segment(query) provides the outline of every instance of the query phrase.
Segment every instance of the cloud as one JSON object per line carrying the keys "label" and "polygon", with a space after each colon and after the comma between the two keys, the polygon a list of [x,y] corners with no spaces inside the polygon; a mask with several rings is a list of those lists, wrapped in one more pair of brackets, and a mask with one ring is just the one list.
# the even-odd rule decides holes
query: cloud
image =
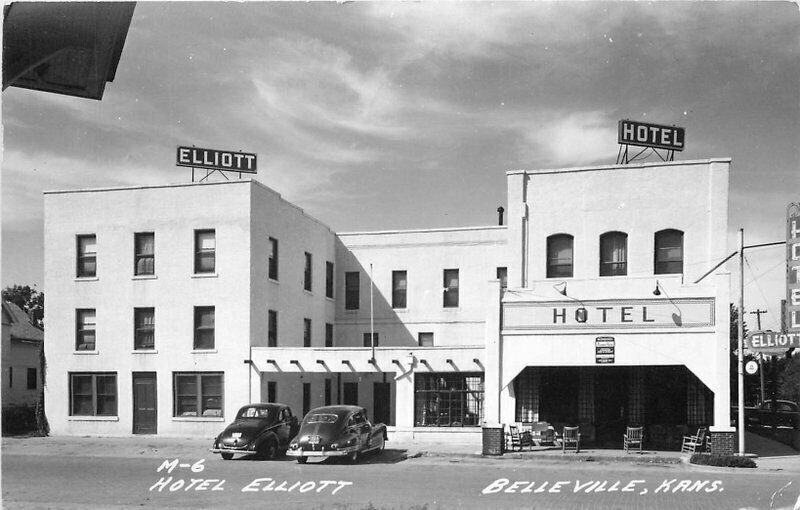
{"label": "cloud", "polygon": [[601,111],[571,112],[553,111],[539,114],[531,123],[519,125],[517,129],[520,140],[518,148],[522,160],[536,160],[538,164],[549,166],[577,166],[609,161],[609,155],[616,151],[616,121],[606,113]]}

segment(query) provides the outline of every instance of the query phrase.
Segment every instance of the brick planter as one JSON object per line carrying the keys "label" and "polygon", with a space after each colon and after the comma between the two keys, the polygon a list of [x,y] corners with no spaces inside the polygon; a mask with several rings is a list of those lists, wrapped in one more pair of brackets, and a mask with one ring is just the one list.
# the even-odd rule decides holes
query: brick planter
{"label": "brick planter", "polygon": [[737,451],[737,438],[736,431],[728,432],[712,431],[710,435],[711,454],[728,455],[734,455]]}

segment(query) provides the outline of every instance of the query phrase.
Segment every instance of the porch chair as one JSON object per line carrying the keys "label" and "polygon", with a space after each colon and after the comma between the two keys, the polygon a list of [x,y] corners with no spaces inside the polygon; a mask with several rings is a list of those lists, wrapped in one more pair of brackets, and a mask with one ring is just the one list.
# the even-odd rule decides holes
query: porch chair
{"label": "porch chair", "polygon": [[630,450],[634,450],[638,448],[638,452],[642,454],[643,432],[643,427],[627,427],[626,432],[623,436],[623,446],[626,453],[630,453]]}
{"label": "porch chair", "polygon": [[578,454],[580,447],[580,436],[579,427],[569,427],[565,426],[563,429],[562,442],[562,453],[566,453],[566,451],[573,451]]}
{"label": "porch chair", "polygon": [[531,446],[530,435],[523,432],[519,424],[509,424],[507,433],[506,434],[506,446],[508,450],[513,451],[517,449],[521,451],[524,446]]}
{"label": "porch chair", "polygon": [[681,451],[683,453],[692,453],[704,451],[706,439],[707,431],[706,427],[699,427],[696,435],[692,436],[683,436]]}

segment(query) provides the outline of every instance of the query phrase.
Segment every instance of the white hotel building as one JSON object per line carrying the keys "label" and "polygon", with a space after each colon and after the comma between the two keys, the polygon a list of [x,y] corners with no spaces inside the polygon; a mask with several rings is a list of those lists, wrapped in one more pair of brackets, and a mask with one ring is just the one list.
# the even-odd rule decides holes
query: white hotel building
{"label": "white hotel building", "polygon": [[365,406],[373,420],[388,423],[392,435],[481,438],[481,424],[546,421],[556,426],[579,425],[585,441],[616,446],[627,425],[644,425],[650,445],[670,448],[685,432],[707,424],[718,437],[733,437],[729,419],[729,275],[722,270],[700,278],[726,255],[729,159],[508,172],[507,225],[337,234],[262,184],[252,180],[45,192],[45,285],[48,296],[46,342],[48,416],[53,434],[127,435],[131,433],[214,436],[247,402],[278,401],[289,404],[297,415],[324,404],[349,403]]}

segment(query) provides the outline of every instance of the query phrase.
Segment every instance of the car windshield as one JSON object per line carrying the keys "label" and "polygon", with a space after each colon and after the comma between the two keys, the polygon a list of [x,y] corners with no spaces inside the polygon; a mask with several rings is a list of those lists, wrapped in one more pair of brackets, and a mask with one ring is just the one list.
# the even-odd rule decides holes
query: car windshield
{"label": "car windshield", "polygon": [[269,410],[265,408],[257,407],[246,407],[241,410],[239,414],[239,418],[261,418],[259,419],[267,418],[269,414]]}
{"label": "car windshield", "polygon": [[314,414],[307,417],[306,420],[307,423],[335,423],[338,419],[337,415],[333,414]]}

